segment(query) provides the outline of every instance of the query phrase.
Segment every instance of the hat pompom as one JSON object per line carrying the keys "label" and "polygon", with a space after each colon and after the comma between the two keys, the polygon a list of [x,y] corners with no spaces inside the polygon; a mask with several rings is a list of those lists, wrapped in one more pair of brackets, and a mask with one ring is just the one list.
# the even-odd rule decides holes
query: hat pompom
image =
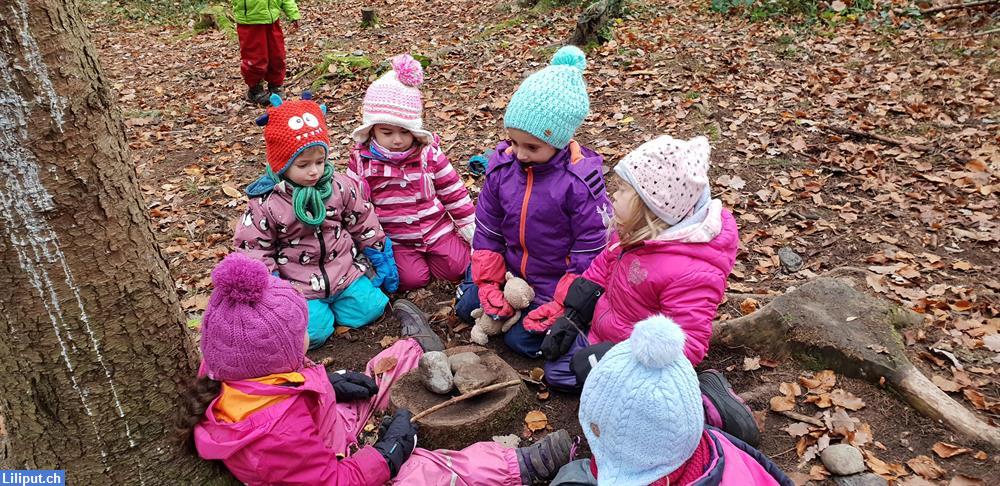
{"label": "hat pompom", "polygon": [[636,324],[629,340],[632,352],[637,361],[650,368],[664,368],[683,356],[685,336],[680,327],[671,319],[662,315],[654,315]]}
{"label": "hat pompom", "polygon": [[408,54],[402,54],[392,58],[391,63],[393,70],[396,74],[397,79],[403,84],[407,86],[414,87],[420,86],[424,79],[423,71],[421,63]]}
{"label": "hat pompom", "polygon": [[214,292],[219,293],[224,299],[246,304],[253,304],[260,301],[269,283],[271,277],[266,266],[261,262],[250,258],[240,253],[232,253],[223,259],[212,272],[212,281],[215,288]]}
{"label": "hat pompom", "polygon": [[575,46],[569,45],[561,48],[554,54],[551,63],[553,65],[564,65],[574,67],[582,72],[586,66],[586,56],[584,52]]}

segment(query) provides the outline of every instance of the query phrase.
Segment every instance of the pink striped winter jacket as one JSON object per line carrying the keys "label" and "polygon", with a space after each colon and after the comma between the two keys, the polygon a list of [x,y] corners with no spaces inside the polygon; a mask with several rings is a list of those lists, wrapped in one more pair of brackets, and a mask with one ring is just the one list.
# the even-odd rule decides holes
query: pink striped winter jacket
{"label": "pink striped winter jacket", "polygon": [[463,182],[439,146],[439,137],[435,134],[433,143],[424,147],[402,162],[394,162],[381,159],[370,151],[367,144],[358,144],[352,149],[347,172],[348,176],[358,182],[375,206],[379,221],[385,231],[397,245],[412,246],[431,245],[445,234],[475,223],[475,210]]}
{"label": "pink striped winter jacket", "polygon": [[734,265],[739,243],[737,226],[731,212],[715,205],[708,222],[689,229],[694,233],[702,226],[713,226],[709,233],[716,235],[708,242],[661,241],[653,240],[625,249],[616,241],[595,258],[583,276],[606,289],[596,304],[588,338],[590,345],[608,341],[618,343],[629,337],[636,323],[654,314],[662,314],[671,318],[681,327],[686,336],[684,354],[693,365],[699,364],[707,353],[712,331],[712,322],[723,299],[728,276]]}

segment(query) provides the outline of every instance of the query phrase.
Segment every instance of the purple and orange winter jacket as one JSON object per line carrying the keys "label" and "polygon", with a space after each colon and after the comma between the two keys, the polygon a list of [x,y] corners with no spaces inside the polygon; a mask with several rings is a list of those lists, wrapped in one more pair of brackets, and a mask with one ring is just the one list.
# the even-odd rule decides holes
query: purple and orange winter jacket
{"label": "purple and orange winter jacket", "polygon": [[490,159],[486,178],[476,206],[476,231],[473,243],[473,250],[489,250],[503,255],[508,270],[527,281],[536,291],[535,304],[543,304],[552,300],[557,282],[567,272],[582,273],[607,245],[607,226],[612,209],[606,194],[602,168],[603,156],[573,141],[544,164],[525,164],[516,160],[509,141],[499,143]]}

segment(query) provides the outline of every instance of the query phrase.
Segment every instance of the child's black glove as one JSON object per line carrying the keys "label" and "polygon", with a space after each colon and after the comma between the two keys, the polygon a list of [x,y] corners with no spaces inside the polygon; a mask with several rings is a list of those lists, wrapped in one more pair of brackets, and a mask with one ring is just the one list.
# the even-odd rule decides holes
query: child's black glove
{"label": "child's black glove", "polygon": [[373,396],[378,392],[378,387],[375,381],[367,375],[353,371],[340,370],[335,372],[328,372],[328,377],[333,387],[336,399],[339,403],[368,399]]}
{"label": "child's black glove", "polygon": [[575,353],[571,361],[571,368],[576,378],[576,383],[577,387],[582,387],[587,377],[592,369],[603,356],[609,350],[613,347],[615,343],[609,342],[604,342],[599,344],[594,345],[581,349]]}
{"label": "child's black glove", "polygon": [[599,285],[583,277],[575,279],[568,290],[564,300],[565,311],[563,316],[558,319],[548,331],[541,345],[541,351],[548,361],[555,360],[569,352],[578,335],[588,329],[593,318],[594,311],[597,301],[603,294],[605,289]]}
{"label": "child's black glove", "polygon": [[559,318],[551,328],[547,332],[542,342],[540,350],[545,358],[550,361],[555,360],[568,353],[577,337],[582,332],[574,321],[564,316]]}
{"label": "child's black glove", "polygon": [[400,409],[389,419],[384,419],[380,427],[378,442],[374,443],[374,448],[380,452],[387,462],[389,467],[391,476],[395,477],[401,467],[416,447],[417,439],[417,424],[411,423],[412,413],[406,409]]}

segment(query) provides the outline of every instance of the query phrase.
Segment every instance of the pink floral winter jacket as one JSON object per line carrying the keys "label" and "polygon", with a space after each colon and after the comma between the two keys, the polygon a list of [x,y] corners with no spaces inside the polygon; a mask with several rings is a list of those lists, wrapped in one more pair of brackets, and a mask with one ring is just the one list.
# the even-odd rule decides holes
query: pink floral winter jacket
{"label": "pink floral winter jacket", "polygon": [[693,228],[688,232],[687,240],[649,240],[640,245],[623,250],[617,241],[597,256],[583,276],[605,288],[605,292],[597,302],[588,338],[591,345],[607,341],[618,343],[629,337],[636,323],[652,315],[660,313],[673,319],[686,333],[685,354],[693,366],[699,364],[707,353],[712,331],[712,322],[723,299],[728,276],[734,265],[739,243],[737,226],[730,212],[718,205],[703,226],[713,226],[707,234],[717,234],[707,242],[697,242],[700,228]]}
{"label": "pink floral winter jacket", "polygon": [[272,191],[262,196],[250,198],[246,212],[237,224],[234,239],[234,246],[251,257],[265,263],[272,272],[277,271],[282,279],[289,281],[306,299],[321,299],[334,295],[349,286],[366,271],[365,264],[356,260],[362,249],[384,242],[385,236],[372,206],[355,183],[344,174],[334,174],[332,181],[332,193],[326,203],[327,217],[318,230],[299,221],[294,213],[291,187],[283,182],[277,184]]}
{"label": "pink floral winter jacket", "polygon": [[209,406],[204,419],[194,430],[195,445],[201,458],[209,460],[221,460],[241,482],[251,485],[280,484],[300,484],[338,486],[376,486],[384,484],[390,479],[390,470],[383,456],[371,446],[365,446],[346,459],[338,457],[336,451],[343,441],[343,427],[339,425],[334,392],[323,366],[315,365],[299,370],[306,380],[297,386],[268,385],[250,380],[224,383],[240,392],[252,397],[270,396],[287,397],[236,422],[229,423],[216,416],[215,410],[218,398]]}

